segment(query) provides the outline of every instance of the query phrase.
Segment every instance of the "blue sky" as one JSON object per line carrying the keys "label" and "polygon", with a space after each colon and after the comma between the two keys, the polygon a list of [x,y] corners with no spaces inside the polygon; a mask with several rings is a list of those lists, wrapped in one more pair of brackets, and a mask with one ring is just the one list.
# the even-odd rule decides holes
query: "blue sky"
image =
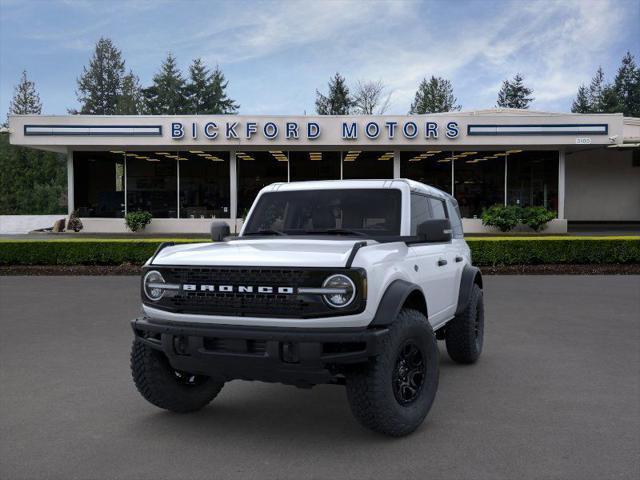
{"label": "blue sky", "polygon": [[328,78],[338,70],[352,85],[358,80],[383,80],[391,95],[389,113],[406,114],[420,79],[433,75],[450,78],[462,109],[493,107],[501,81],[519,71],[534,90],[535,110],[568,111],[579,83],[587,83],[600,64],[611,80],[625,52],[630,49],[640,64],[640,0],[484,1],[280,1],[259,1],[65,0],[0,0],[0,116],[4,117],[15,85],[23,68],[36,83],[46,114],[62,114],[76,105],[75,81],[89,60],[96,40],[102,36],[110,37],[122,51],[127,64],[147,85],[169,51],[175,55],[184,71],[193,58],[201,57],[210,65],[220,64],[229,81],[229,95],[241,104],[241,114],[313,114],[316,87],[325,92]]}

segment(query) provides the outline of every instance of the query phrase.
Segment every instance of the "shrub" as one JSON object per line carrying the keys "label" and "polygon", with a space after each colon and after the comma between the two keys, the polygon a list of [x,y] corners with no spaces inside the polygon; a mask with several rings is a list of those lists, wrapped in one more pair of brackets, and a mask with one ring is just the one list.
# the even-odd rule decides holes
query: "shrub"
{"label": "shrub", "polygon": [[531,228],[536,232],[543,230],[548,222],[556,218],[556,212],[548,210],[542,206],[538,206],[536,207],[531,207],[523,208],[521,212],[521,222]]}
{"label": "shrub", "polygon": [[516,226],[517,226],[520,220],[520,207],[514,206],[494,205],[486,209],[484,209],[481,216],[482,218],[483,225],[493,226],[499,229],[503,232],[507,232],[511,230]]}
{"label": "shrub", "polygon": [[490,237],[486,238],[466,238],[472,253],[473,263],[480,266],[524,265],[543,264],[607,264],[640,263],[640,237],[540,237],[536,238],[516,237],[511,238]]}
{"label": "shrub", "polygon": [[[540,264],[595,264],[640,263],[640,237],[498,237],[477,238],[467,238],[472,254],[473,264],[482,266]],[[141,265],[151,257],[160,243],[170,240],[177,243],[208,242],[204,239],[191,240],[179,239],[66,239],[62,240],[0,240],[0,265],[119,265],[125,263]]]}
{"label": "shrub", "polygon": [[129,212],[125,217],[125,222],[128,228],[133,232],[139,231],[144,229],[147,225],[151,223],[152,218],[152,214],[147,211],[136,211],[134,212]]}
{"label": "shrub", "polygon": [[78,232],[83,229],[83,225],[78,215],[78,211],[74,210],[71,214],[68,221],[67,226],[67,230],[73,230],[74,232]]}
{"label": "shrub", "polygon": [[544,229],[547,223],[557,217],[556,213],[541,206],[524,208],[514,205],[510,205],[506,206],[498,204],[482,211],[482,219],[483,225],[493,226],[498,228],[503,232],[507,232],[511,230],[521,223],[530,227],[536,232]]}
{"label": "shrub", "polygon": [[126,263],[142,265],[152,256],[159,245],[164,241],[170,240],[179,243],[206,242],[206,239],[193,240],[159,239],[138,239],[134,240],[124,239],[73,239],[60,240],[0,240],[0,265],[120,265]]}

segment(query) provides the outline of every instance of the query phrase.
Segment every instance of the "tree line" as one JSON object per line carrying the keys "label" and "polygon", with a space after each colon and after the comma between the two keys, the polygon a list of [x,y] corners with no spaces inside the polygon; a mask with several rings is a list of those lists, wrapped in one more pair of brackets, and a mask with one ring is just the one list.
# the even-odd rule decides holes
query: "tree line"
{"label": "tree line", "polygon": [[109,38],[101,38],[97,43],[92,57],[77,81],[77,98],[81,106],[79,110],[70,110],[71,113],[106,115],[168,114],[232,114],[237,112],[239,105],[227,96],[226,91],[228,84],[223,73],[217,65],[211,71],[200,58],[194,59],[189,67],[186,78],[177,66],[176,58],[170,53],[164,59],[158,72],[154,75],[150,86],[142,87],[138,78],[130,69],[127,73],[122,53]]}
{"label": "tree line", "polygon": [[[570,110],[574,113],[607,113],[622,112],[626,116],[640,116],[640,68],[636,65],[634,56],[627,51],[612,83],[607,83],[601,66],[588,86],[581,85]],[[349,90],[346,79],[337,72],[328,82],[328,90],[326,94],[316,90],[315,110],[320,115],[380,114],[385,112],[389,103],[390,94],[385,94],[386,88],[383,82],[357,82],[354,93]],[[408,113],[413,114],[425,114],[458,111],[462,108],[454,94],[453,86],[450,80],[432,75],[429,79],[423,78],[418,87]],[[534,100],[533,89],[525,84],[524,77],[517,72],[513,78],[504,80],[497,95],[496,106],[502,108],[528,109]]]}
{"label": "tree line", "polygon": [[[81,108],[68,111],[74,113],[103,115],[122,114],[236,114],[241,107],[227,95],[228,82],[218,65],[211,69],[200,59],[193,59],[186,76],[178,68],[176,58],[171,54],[167,55],[149,86],[143,87],[135,74],[127,68],[121,51],[108,38],[101,38],[96,45],[90,61],[77,80],[77,97]],[[27,214],[64,213],[66,209],[66,159],[62,155],[9,145],[8,135],[0,135],[0,214]],[[632,54],[627,51],[612,81],[607,82],[603,69],[599,67],[590,83],[579,87],[571,108],[573,113],[602,113],[623,112],[625,116],[640,117],[640,71]],[[327,94],[316,90],[315,108],[319,115],[381,114],[386,112],[390,103],[391,93],[382,81],[359,81],[350,89],[345,78],[337,73],[329,80]],[[425,114],[460,110],[451,81],[434,75],[420,81],[408,114]],[[496,107],[526,109],[533,103],[533,89],[526,85],[523,76],[517,73],[512,79],[504,80],[497,96]],[[42,104],[35,85],[23,70],[9,107],[9,114],[42,114]]]}
{"label": "tree line", "polygon": [[[88,63],[77,80],[77,97],[80,109],[69,109],[70,113],[105,115],[126,114],[236,114],[241,106],[227,95],[228,82],[218,64],[211,70],[200,57],[193,60],[186,75],[179,69],[175,57],[169,52],[148,87],[143,87],[134,72],[127,69],[122,53],[109,38],[100,38]],[[603,69],[599,67],[590,83],[579,87],[571,108],[573,113],[601,113],[622,112],[628,116],[640,116],[640,71],[632,54],[627,51],[612,83],[607,83]],[[315,110],[319,115],[382,114],[388,110],[392,94],[382,81],[358,81],[350,89],[346,80],[339,72],[329,79],[326,95],[316,89]],[[439,76],[432,75],[421,79],[409,109],[408,114],[423,114],[458,111],[462,108],[454,94],[452,81]],[[534,100],[533,91],[519,72],[513,78],[504,80],[497,94],[496,106],[502,108],[528,109]],[[40,113],[42,108],[34,83],[28,79],[26,71],[22,75],[8,113]]]}
{"label": "tree line", "polygon": [[575,113],[615,113],[622,112],[626,116],[640,117],[640,71],[631,52],[627,52],[622,61],[613,82],[607,82],[601,65],[597,70],[589,85],[580,85],[576,97],[572,104],[571,111]]}

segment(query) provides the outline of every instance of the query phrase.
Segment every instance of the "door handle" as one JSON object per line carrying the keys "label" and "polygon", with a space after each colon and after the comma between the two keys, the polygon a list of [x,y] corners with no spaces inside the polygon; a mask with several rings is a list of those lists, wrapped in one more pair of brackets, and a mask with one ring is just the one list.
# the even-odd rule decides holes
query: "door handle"
{"label": "door handle", "polygon": [[463,257],[459,256],[456,256],[455,259],[456,262],[458,263],[463,261]]}
{"label": "door handle", "polygon": [[444,266],[448,264],[447,260],[443,259],[439,259],[437,263],[438,263],[438,266]]}

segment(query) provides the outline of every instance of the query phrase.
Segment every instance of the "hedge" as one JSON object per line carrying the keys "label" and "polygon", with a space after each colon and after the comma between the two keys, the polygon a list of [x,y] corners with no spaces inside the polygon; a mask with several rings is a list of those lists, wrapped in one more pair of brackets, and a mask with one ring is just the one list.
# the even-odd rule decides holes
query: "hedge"
{"label": "hedge", "polygon": [[472,251],[473,264],[489,266],[515,265],[554,264],[597,264],[640,263],[640,237],[636,236],[620,237],[588,237],[551,236],[547,237],[502,237],[468,238],[467,241]]}
{"label": "hedge", "polygon": [[[539,264],[591,264],[640,263],[640,237],[587,237],[550,236],[546,237],[486,237],[466,238],[472,252],[473,263],[480,266]],[[177,243],[190,243],[207,241],[202,239],[141,239],[137,240],[121,239],[12,240],[0,240],[0,265],[119,265],[125,263],[142,264],[152,256],[158,245],[164,241],[173,241]]]}
{"label": "hedge", "polygon": [[152,256],[157,248],[162,242],[171,241],[178,243],[186,243],[201,242],[205,240],[163,239],[142,239],[138,240],[120,239],[68,239],[64,240],[28,240],[6,241],[0,240],[0,265],[120,265],[126,263],[142,265]]}

